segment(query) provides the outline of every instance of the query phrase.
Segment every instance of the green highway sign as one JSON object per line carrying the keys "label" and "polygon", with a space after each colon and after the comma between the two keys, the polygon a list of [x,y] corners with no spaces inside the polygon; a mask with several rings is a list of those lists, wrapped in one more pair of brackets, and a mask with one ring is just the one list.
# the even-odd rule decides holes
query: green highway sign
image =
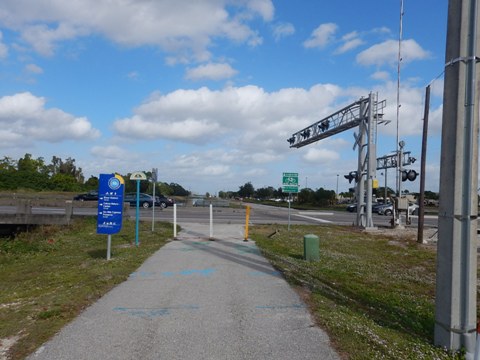
{"label": "green highway sign", "polygon": [[288,193],[298,193],[298,173],[283,173],[282,182],[282,191]]}
{"label": "green highway sign", "polygon": [[282,189],[283,192],[286,193],[296,193],[300,192],[298,190],[298,186],[283,186]]}
{"label": "green highway sign", "polygon": [[298,186],[298,173],[283,173],[283,177],[282,184],[284,186]]}

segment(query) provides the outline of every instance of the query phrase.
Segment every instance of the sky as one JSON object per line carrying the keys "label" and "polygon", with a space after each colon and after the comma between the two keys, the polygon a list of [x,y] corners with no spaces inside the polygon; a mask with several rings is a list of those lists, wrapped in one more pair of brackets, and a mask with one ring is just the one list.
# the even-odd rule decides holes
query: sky
{"label": "sky", "polygon": [[[1,0],[0,7],[0,156],[18,159],[29,152],[34,158],[43,157],[48,164],[52,157],[73,158],[86,177],[115,172],[122,174],[158,168],[159,181],[178,184],[195,193],[234,191],[249,181],[256,188],[268,186],[281,187],[283,172],[298,172],[300,187],[346,191],[352,185],[342,176],[357,168],[357,150],[353,150],[355,128],[298,149],[289,147],[287,140],[292,134],[371,93],[387,103],[384,118],[392,122],[377,129],[377,158],[397,150],[397,96],[400,1],[234,0]],[[432,85],[425,189],[438,192],[441,123],[447,16],[447,0],[404,0],[404,6],[399,98],[398,135],[415,158],[420,159],[426,85]],[[419,178],[413,182],[404,182],[401,187],[418,192]],[[395,188],[395,169],[387,172],[388,187]],[[380,185],[385,184],[384,170],[376,172]],[[409,168],[419,171],[420,160]]]}

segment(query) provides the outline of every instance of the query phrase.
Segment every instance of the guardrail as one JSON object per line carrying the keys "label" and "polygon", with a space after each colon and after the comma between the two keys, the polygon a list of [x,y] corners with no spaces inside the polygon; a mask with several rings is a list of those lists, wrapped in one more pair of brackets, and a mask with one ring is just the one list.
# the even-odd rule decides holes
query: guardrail
{"label": "guardrail", "polygon": [[64,212],[59,214],[37,213],[32,213],[33,204],[32,200],[26,200],[23,199],[19,200],[15,200],[14,204],[8,204],[16,207],[15,213],[3,213],[0,217],[0,224],[17,225],[44,225],[51,224],[66,225],[70,224],[73,212],[73,202],[69,200],[63,202]]}

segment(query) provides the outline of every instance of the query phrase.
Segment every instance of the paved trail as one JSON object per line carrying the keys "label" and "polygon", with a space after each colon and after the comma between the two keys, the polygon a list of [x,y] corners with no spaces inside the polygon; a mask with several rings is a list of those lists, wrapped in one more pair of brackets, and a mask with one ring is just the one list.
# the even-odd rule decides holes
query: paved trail
{"label": "paved trail", "polygon": [[243,227],[239,225],[224,225],[215,227],[214,235],[215,241],[209,241],[209,227],[197,224],[181,224],[183,229],[179,234],[178,241],[170,242],[152,256],[124,282],[111,291],[89,308],[51,340],[28,358],[37,360],[42,359],[82,360],[101,359],[169,359],[194,360],[239,359],[319,359],[326,360],[340,359],[330,346],[328,338],[324,332],[315,326],[304,304],[297,295],[259,252],[253,242],[243,242]]}

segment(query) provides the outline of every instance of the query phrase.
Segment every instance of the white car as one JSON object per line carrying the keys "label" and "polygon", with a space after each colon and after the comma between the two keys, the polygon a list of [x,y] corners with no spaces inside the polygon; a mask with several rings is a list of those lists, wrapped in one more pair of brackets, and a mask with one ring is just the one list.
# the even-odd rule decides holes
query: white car
{"label": "white car", "polygon": [[418,215],[418,213],[419,205],[418,205],[414,203],[409,203],[408,210],[408,214],[411,215]]}

